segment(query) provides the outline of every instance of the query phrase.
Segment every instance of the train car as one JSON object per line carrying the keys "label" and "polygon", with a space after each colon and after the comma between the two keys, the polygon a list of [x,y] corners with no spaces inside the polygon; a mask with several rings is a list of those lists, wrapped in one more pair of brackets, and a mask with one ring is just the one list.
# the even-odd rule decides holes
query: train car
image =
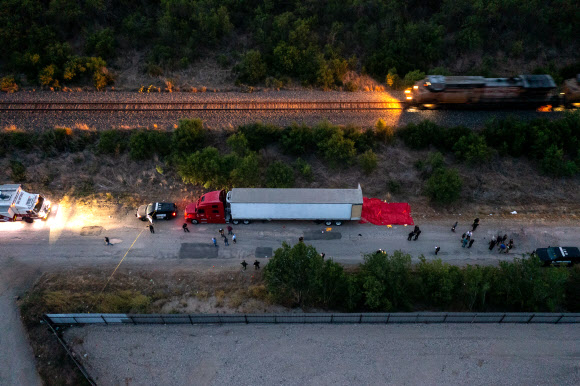
{"label": "train car", "polygon": [[575,78],[569,79],[564,82],[563,90],[562,94],[564,95],[564,103],[566,107],[571,108],[580,108],[580,74],[577,74]]}
{"label": "train car", "polygon": [[405,90],[407,105],[423,108],[432,108],[450,106],[506,108],[510,107],[531,108],[554,104],[558,104],[558,97],[555,93],[556,84],[550,75],[521,75],[509,78],[487,78],[480,76],[453,76],[429,75],[424,79],[417,82],[412,88]]}

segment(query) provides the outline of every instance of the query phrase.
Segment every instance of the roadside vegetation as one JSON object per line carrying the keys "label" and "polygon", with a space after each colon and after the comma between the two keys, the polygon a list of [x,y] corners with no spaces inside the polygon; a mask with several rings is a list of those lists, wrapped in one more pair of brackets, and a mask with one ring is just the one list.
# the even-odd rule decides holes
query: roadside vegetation
{"label": "roadside vegetation", "polygon": [[326,88],[341,87],[352,92],[360,86],[346,75],[352,70],[370,75],[392,87],[401,87],[427,72],[444,74],[455,72],[477,75],[516,74],[512,64],[540,63],[541,67],[529,68],[525,71],[550,72],[558,82],[578,72],[577,56],[580,11],[574,1],[553,2],[537,1],[518,2],[502,0],[491,3],[447,0],[436,2],[411,2],[399,0],[386,2],[348,0],[279,2],[264,0],[239,1],[191,0],[141,1],[137,4],[125,1],[32,1],[5,0],[0,3],[0,74],[7,75],[2,83],[8,91],[25,81],[58,90],[66,85],[91,82],[98,90],[115,80],[108,67],[127,52],[138,52],[142,58],[139,64],[142,72],[157,77],[171,70],[187,68],[200,59],[211,58],[224,69],[233,69],[239,82],[249,84],[264,83],[270,87],[278,88],[295,81],[303,85]]}
{"label": "roadside vegetation", "polygon": [[[30,174],[20,155],[28,153],[39,153],[44,157],[55,157],[63,153],[89,152],[95,156],[119,157],[125,153],[134,162],[156,162],[155,170],[158,175],[174,175],[184,183],[208,189],[218,189],[236,187],[282,187],[306,186],[313,181],[313,162],[322,163],[332,174],[346,170],[356,170],[367,177],[377,176],[386,171],[378,170],[378,157],[391,146],[402,143],[411,150],[430,151],[411,165],[422,180],[422,192],[434,205],[449,205],[460,199],[464,183],[458,167],[480,168],[492,161],[509,157],[529,159],[543,175],[558,178],[578,176],[580,168],[580,112],[572,112],[555,121],[541,119],[522,121],[511,118],[491,121],[479,132],[463,127],[443,127],[427,121],[402,127],[396,131],[379,120],[374,127],[365,129],[351,125],[338,126],[325,121],[313,126],[294,124],[286,128],[259,122],[242,126],[233,131],[210,131],[204,128],[201,119],[181,120],[174,131],[162,131],[155,129],[115,130],[96,131],[59,128],[38,133],[25,132],[14,128],[0,132],[0,157],[9,158],[10,177],[13,182],[25,182]],[[403,188],[397,180],[387,182],[387,190],[396,195]],[[82,190],[92,184],[89,176]],[[84,158],[79,154],[79,163]]]}

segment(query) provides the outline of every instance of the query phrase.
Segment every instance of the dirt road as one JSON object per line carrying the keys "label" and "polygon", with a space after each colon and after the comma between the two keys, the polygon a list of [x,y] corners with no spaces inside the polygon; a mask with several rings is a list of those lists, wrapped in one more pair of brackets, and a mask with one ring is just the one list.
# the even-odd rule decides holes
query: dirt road
{"label": "dirt road", "polygon": [[465,384],[485,385],[494,384],[544,384],[575,385],[580,382],[580,372],[578,348],[580,341],[580,327],[574,325],[302,325],[206,326],[93,326],[68,330],[64,336],[70,342],[76,342],[75,349],[96,381],[102,384],[121,384],[280,385]]}

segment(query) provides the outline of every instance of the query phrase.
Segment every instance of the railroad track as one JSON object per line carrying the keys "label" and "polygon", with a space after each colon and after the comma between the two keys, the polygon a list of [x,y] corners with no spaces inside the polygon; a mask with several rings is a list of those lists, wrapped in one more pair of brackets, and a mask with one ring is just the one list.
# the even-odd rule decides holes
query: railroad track
{"label": "railroad track", "polygon": [[35,111],[39,112],[62,111],[122,111],[129,112],[134,111],[138,112],[157,111],[165,112],[172,111],[266,111],[270,110],[281,111],[314,111],[318,110],[331,111],[354,111],[377,110],[401,110],[404,106],[399,102],[387,102],[337,101],[292,102],[288,101],[270,101],[266,102],[240,101],[238,102],[117,102],[0,102],[0,111]]}

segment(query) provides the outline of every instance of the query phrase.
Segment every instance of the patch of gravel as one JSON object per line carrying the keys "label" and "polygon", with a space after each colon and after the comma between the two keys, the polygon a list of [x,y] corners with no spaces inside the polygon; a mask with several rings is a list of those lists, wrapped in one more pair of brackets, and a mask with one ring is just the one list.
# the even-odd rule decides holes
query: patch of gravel
{"label": "patch of gravel", "polygon": [[460,325],[282,325],[124,326],[92,326],[68,329],[65,336],[98,384],[129,384],[269,385],[432,384],[542,384],[576,385],[580,383],[580,366],[578,360],[578,348],[580,344],[580,325]]}

